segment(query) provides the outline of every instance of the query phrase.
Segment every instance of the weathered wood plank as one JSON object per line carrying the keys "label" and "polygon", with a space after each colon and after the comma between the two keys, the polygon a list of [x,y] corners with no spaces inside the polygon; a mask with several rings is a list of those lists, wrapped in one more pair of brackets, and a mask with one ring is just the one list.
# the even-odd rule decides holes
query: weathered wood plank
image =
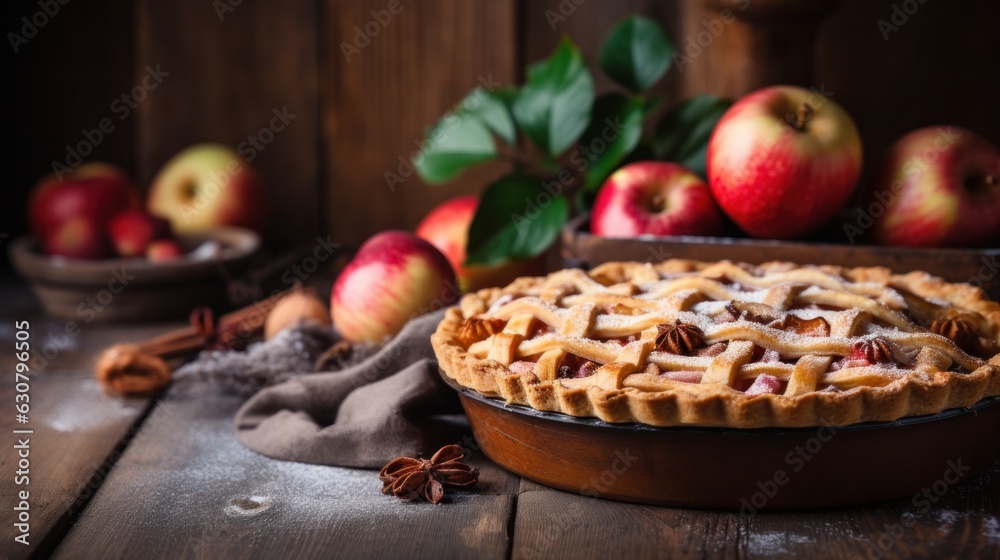
{"label": "weathered wood plank", "polygon": [[[30,322],[31,346],[37,349],[31,360],[28,424],[16,423],[14,406],[16,393],[13,376],[16,361],[12,349],[0,355],[0,369],[8,378],[0,387],[0,400],[5,409],[0,415],[0,432],[4,433],[4,448],[0,456],[0,496],[5,509],[0,539],[0,551],[8,551],[11,558],[23,558],[34,552],[43,554],[57,544],[73,519],[83,508],[119,456],[121,443],[130,437],[135,426],[148,409],[150,400],[135,398],[124,399],[105,394],[94,378],[91,368],[94,353],[113,342],[141,339],[163,330],[164,326],[102,328],[82,326],[77,337],[65,337],[65,320],[45,318],[25,311],[25,306],[13,306],[4,312],[0,330],[0,340],[14,341],[14,321],[26,319]],[[13,543],[16,532],[11,520],[16,497],[25,489],[29,490],[30,520],[29,546]],[[14,446],[23,437],[30,437],[28,485],[15,484],[15,473],[20,469]],[[12,434],[13,429],[33,429],[33,434]],[[11,294],[24,294],[19,289]]]}
{"label": "weathered wood plank", "polygon": [[[319,230],[317,105],[316,2],[207,2],[187,0],[169,3],[144,1],[137,8],[137,76],[145,75],[147,64],[170,73],[140,106],[139,146],[140,178],[147,185],[159,167],[176,152],[194,142],[215,141],[233,146],[260,171],[269,194],[270,238],[288,244],[310,238]],[[287,111],[284,119],[275,120],[276,114]]]}
{"label": "weathered wood plank", "polygon": [[378,558],[388,557],[431,558],[463,557],[504,558],[507,551],[507,530],[517,479],[478,458],[483,474],[480,488],[472,494],[455,494],[452,503],[441,505],[403,502],[381,494],[377,472],[277,461],[253,453],[237,442],[231,418],[241,401],[230,397],[206,395],[199,399],[170,398],[160,402],[93,501],[57,551],[55,558],[128,558],[141,553],[144,558],[252,558],[311,557]]}
{"label": "weathered wood plank", "polygon": [[[103,394],[88,370],[71,373],[63,372],[42,374],[31,385],[32,407],[27,425],[15,424],[13,417],[14,389],[6,383],[0,395],[0,402],[9,403],[9,414],[0,415],[0,428],[7,442],[0,457],[0,495],[5,506],[3,528],[0,532],[1,549],[10,550],[10,558],[23,558],[35,551],[50,549],[59,540],[71,521],[83,508],[93,492],[101,483],[117,458],[119,442],[128,437],[133,426],[145,411],[148,401],[141,399],[122,400]],[[29,490],[30,518],[29,546],[15,544],[14,537],[20,533],[12,524],[14,505],[20,502],[19,493],[23,490]],[[30,449],[28,475],[31,481],[27,486],[15,484],[15,473],[20,470],[14,446],[21,438],[29,438]],[[33,435],[12,434],[12,429],[34,429]]]}
{"label": "weathered wood plank", "polygon": [[840,510],[783,514],[758,514],[743,523],[742,533],[746,535],[746,550],[752,557],[768,553],[779,557],[794,558],[811,557],[821,554],[836,557],[869,558],[1000,558],[1000,462],[966,484],[947,486],[944,473],[949,467],[943,463],[941,485],[936,482],[928,490],[926,496],[915,496],[911,499]]}
{"label": "weathered wood plank", "polygon": [[553,490],[525,480],[518,500],[512,558],[688,558],[709,556],[734,558],[741,546],[738,540],[739,523],[736,515],[703,513],[699,511],[672,509],[607,501]]}
{"label": "weathered wood plank", "polygon": [[631,558],[741,558],[895,558],[918,557],[943,558],[1000,558],[1000,461],[968,483],[948,488],[939,496],[931,489],[933,499],[917,498],[868,506],[811,512],[739,514],[735,513],[672,509],[612,502],[556,491],[526,480],[522,482],[515,520],[513,558],[559,557],[590,558],[626,557]]}

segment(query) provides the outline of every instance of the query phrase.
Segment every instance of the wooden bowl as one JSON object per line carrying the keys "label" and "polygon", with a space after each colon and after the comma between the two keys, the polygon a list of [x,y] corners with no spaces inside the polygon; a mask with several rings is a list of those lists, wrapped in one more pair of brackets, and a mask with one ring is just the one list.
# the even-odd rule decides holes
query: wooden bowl
{"label": "wooden bowl", "polygon": [[512,472],[546,486],[593,497],[674,507],[733,510],[748,515],[765,510],[814,509],[915,497],[926,489],[934,497],[985,469],[1000,455],[1000,396],[986,399],[969,409],[955,409],[932,415],[906,418],[892,422],[868,422],[840,428],[748,429],[684,427],[661,428],[637,424],[611,424],[592,418],[579,418],[505,403],[457,385],[442,371],[442,378],[457,391],[477,441],[490,459]]}
{"label": "wooden bowl", "polygon": [[210,231],[179,235],[178,239],[185,251],[190,251],[209,241],[215,241],[220,247],[218,254],[213,257],[197,259],[187,255],[173,261],[157,263],[142,259],[75,260],[42,255],[30,237],[23,237],[11,242],[9,253],[15,268],[29,283],[48,314],[73,320],[80,324],[108,322],[150,321],[187,318],[193,308],[205,305],[219,310],[229,306],[227,281],[244,271],[260,245],[260,238],[255,232],[238,228],[220,228]]}
{"label": "wooden bowl", "polygon": [[757,264],[769,261],[787,261],[803,264],[825,264],[849,267],[866,266],[884,266],[898,273],[922,270],[951,282],[966,282],[982,288],[994,299],[1000,299],[1000,248],[970,249],[936,249],[856,245],[826,242],[782,241],[729,237],[671,236],[631,238],[608,238],[592,234],[589,230],[589,216],[583,215],[571,220],[562,230],[562,254],[567,265],[587,268],[611,261],[659,262],[671,258],[680,258],[707,261],[729,260]]}

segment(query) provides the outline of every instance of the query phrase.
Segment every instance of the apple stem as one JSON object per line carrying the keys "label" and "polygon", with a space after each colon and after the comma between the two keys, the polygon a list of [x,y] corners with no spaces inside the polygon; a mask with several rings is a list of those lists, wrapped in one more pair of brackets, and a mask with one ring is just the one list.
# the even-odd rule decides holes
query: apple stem
{"label": "apple stem", "polygon": [[659,194],[655,194],[650,200],[650,204],[651,208],[654,213],[662,212],[666,206],[666,201],[664,197]]}
{"label": "apple stem", "polygon": [[983,176],[974,175],[965,179],[964,184],[967,191],[974,194],[980,194],[985,193],[993,187],[1000,185],[1000,177],[992,174],[987,174]]}
{"label": "apple stem", "polygon": [[813,114],[814,110],[808,103],[803,103],[798,109],[794,117],[794,120],[788,119],[790,124],[797,130],[802,131],[804,130],[806,124]]}

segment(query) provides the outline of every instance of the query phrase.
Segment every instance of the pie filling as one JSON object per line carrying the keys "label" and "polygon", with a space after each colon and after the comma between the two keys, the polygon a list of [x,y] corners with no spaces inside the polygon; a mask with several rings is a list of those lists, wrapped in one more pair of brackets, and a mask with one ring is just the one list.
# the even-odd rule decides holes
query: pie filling
{"label": "pie filling", "polygon": [[861,386],[885,386],[904,376],[948,372],[966,374],[983,365],[997,350],[988,321],[979,313],[918,295],[894,284],[854,280],[810,266],[775,273],[763,273],[754,268],[727,264],[729,271],[718,275],[710,270],[666,274],[648,266],[629,278],[576,270],[561,271],[523,292],[501,295],[485,311],[466,317],[456,341],[474,357],[499,361],[513,374],[535,376],[540,381],[605,384],[609,378],[619,387],[659,390],[720,383],[747,395],[798,395],[814,391],[842,391]]}

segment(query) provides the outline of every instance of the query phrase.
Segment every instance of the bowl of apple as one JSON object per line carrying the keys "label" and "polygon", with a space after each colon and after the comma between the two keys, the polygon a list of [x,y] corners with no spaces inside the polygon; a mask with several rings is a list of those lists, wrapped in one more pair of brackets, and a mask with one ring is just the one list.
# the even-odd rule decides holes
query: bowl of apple
{"label": "bowl of apple", "polygon": [[262,242],[257,230],[264,220],[252,210],[261,204],[241,205],[241,200],[261,198],[263,190],[249,166],[230,170],[225,190],[215,189],[215,196],[204,196],[219,181],[218,170],[240,156],[224,146],[204,145],[186,150],[167,163],[152,184],[147,205],[125,173],[115,166],[101,163],[86,164],[59,177],[47,176],[35,186],[29,202],[28,215],[32,234],[13,241],[7,248],[14,267],[27,282],[48,314],[82,323],[148,321],[186,318],[194,307],[206,306],[221,310],[230,306],[228,281],[246,271]]}

